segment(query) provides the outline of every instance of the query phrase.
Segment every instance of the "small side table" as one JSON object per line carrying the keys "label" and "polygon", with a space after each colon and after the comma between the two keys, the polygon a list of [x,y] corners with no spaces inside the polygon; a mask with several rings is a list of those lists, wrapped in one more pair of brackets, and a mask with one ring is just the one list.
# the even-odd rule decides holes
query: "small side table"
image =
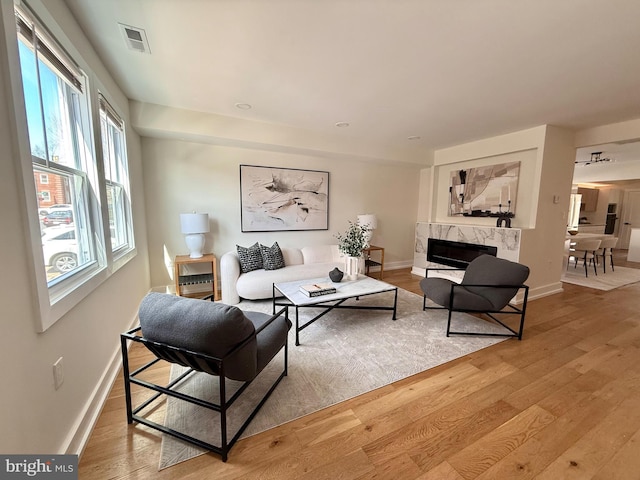
{"label": "small side table", "polygon": [[[366,270],[364,274],[369,275],[369,271],[370,267],[380,266],[380,275],[379,279],[382,280],[384,273],[384,248],[377,246],[371,245],[362,251],[365,253],[365,266]],[[371,260],[371,252],[379,252],[380,257],[379,261]]]}
{"label": "small side table", "polygon": [[[215,300],[219,300],[217,272],[217,260],[214,254],[206,254],[199,258],[192,258],[188,255],[176,255],[174,262],[174,274],[176,294],[179,296],[210,299]],[[211,273],[197,274],[181,274],[180,270],[181,266],[199,264],[206,263],[211,265]],[[184,294],[182,290],[184,286],[191,285],[197,285],[200,284],[211,284],[211,293],[207,292],[201,292],[190,294]]]}

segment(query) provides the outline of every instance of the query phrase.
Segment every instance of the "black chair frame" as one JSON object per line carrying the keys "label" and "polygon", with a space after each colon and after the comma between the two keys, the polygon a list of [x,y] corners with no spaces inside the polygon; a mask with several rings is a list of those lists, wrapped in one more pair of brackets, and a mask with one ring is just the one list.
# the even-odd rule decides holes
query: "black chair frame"
{"label": "black chair frame", "polygon": [[[255,378],[243,383],[230,399],[226,399],[226,390],[224,370],[225,360],[243,347],[256,336],[250,337],[235,347],[222,359],[146,339],[141,334],[141,327],[137,327],[129,331],[121,334],[121,343],[127,415],[127,423],[131,425],[134,421],[220,455],[223,462],[227,461],[228,453],[283,378],[287,376],[288,360],[288,339],[284,345],[284,365],[283,370],[268,391],[247,418],[234,436],[228,441],[227,422],[227,411],[242,394]],[[215,445],[155,422],[138,414],[163,395],[170,396],[220,413],[221,445]],[[219,404],[206,401],[172,389],[193,372],[202,372],[202,363],[219,376]],[[163,386],[138,378],[141,373],[162,360],[172,363],[176,363],[190,368],[176,379]],[[128,350],[128,341],[140,342],[158,357],[130,373]],[[131,383],[158,392],[134,408],[132,404],[131,391]],[[256,331],[256,335],[283,314],[288,321],[288,308],[283,308],[275,314]]]}
{"label": "black chair frame", "polygon": [[[486,336],[515,338],[522,339],[529,288],[526,284],[514,285],[494,285],[472,284],[452,284],[449,299],[449,305],[453,306],[455,291],[457,288],[480,287],[516,289],[519,291],[524,289],[524,296],[521,309],[510,303],[506,305],[505,309],[499,310],[484,310],[462,309],[451,308],[446,306],[427,306],[427,297],[423,294],[423,310],[433,309],[434,310],[448,310],[448,315],[446,336],[455,335]],[[452,312],[484,314],[497,323],[509,331],[511,333],[487,333],[473,332],[451,331]],[[520,315],[519,329],[515,330],[496,317],[495,315]],[[439,269],[427,269],[426,276],[430,270],[464,270],[466,269],[448,268],[443,268]]]}

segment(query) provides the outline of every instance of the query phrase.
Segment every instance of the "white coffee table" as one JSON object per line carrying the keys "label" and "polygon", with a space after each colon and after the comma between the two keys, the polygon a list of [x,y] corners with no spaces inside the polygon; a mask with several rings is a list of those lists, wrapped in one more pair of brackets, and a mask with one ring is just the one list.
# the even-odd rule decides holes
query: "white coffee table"
{"label": "white coffee table", "polygon": [[[328,277],[307,279],[298,281],[278,283],[273,284],[273,311],[275,312],[277,306],[295,307],[296,345],[300,345],[299,340],[299,332],[312,324],[317,320],[334,309],[388,310],[393,312],[392,319],[396,321],[397,303],[397,287],[367,276],[359,275],[358,279],[353,281],[343,281],[332,285],[336,287],[336,293],[312,297],[306,295],[300,291],[300,286],[309,284],[322,283],[332,283]],[[389,291],[395,292],[392,306],[354,305],[342,305],[347,299],[358,298]],[[323,311],[303,325],[299,325],[299,309],[305,307],[324,307]],[[280,292],[286,300],[276,297],[276,291]]]}

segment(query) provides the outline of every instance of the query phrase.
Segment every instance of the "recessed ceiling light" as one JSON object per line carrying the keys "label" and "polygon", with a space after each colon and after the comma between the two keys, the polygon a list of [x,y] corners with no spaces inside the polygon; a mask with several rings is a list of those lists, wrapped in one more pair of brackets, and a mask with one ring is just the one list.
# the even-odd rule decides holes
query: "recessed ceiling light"
{"label": "recessed ceiling light", "polygon": [[235,106],[236,108],[244,110],[247,110],[252,108],[252,105],[251,105],[247,103],[236,103]]}
{"label": "recessed ceiling light", "polygon": [[420,140],[421,138],[420,136],[415,135],[407,137],[408,140]]}
{"label": "recessed ceiling light", "polygon": [[337,122],[335,125],[336,127],[341,128],[349,127],[350,124],[347,122]]}

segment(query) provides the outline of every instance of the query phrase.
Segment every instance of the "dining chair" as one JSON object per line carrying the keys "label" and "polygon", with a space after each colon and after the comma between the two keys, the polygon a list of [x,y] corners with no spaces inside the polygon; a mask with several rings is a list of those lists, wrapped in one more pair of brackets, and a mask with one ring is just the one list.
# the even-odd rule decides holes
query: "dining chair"
{"label": "dining chair", "polygon": [[606,260],[608,256],[611,266],[611,270],[614,271],[613,250],[616,246],[618,241],[618,237],[613,237],[609,238],[606,238],[602,240],[599,248],[596,252],[596,256],[602,258],[603,273],[606,273]]}
{"label": "dining chair", "polygon": [[588,277],[588,270],[587,263],[593,263],[594,271],[597,276],[596,259],[597,261],[596,252],[600,247],[601,241],[600,239],[577,239],[572,249],[575,262],[574,268],[576,268],[580,259],[582,259],[585,270],[585,276]]}

